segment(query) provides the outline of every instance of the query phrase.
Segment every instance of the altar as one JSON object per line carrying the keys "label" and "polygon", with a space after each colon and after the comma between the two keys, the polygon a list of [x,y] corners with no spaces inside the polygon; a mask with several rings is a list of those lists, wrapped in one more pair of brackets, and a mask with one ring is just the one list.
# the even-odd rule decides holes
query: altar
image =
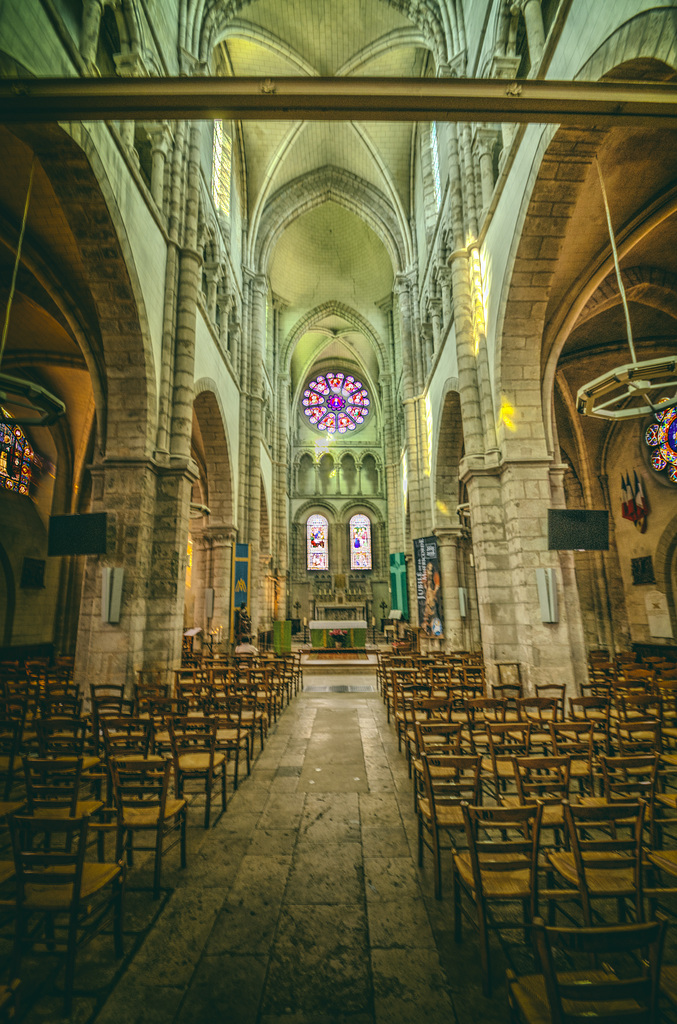
{"label": "altar", "polygon": [[[312,648],[328,648],[343,647],[353,649],[364,648],[366,644],[367,628],[367,620],[354,619],[350,620],[314,620],[309,623]],[[332,636],[333,630],[339,630],[346,635]]]}

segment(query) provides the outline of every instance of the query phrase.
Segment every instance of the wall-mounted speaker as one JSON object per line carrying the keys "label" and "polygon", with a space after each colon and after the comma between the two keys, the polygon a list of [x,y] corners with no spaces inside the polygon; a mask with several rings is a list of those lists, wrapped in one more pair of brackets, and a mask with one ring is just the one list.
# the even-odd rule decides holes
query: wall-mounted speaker
{"label": "wall-mounted speaker", "polygon": [[584,510],[548,509],[548,550],[608,550],[609,544],[608,510]]}
{"label": "wall-mounted speaker", "polygon": [[467,614],[467,593],[466,588],[462,587],[458,587],[459,609],[459,614],[462,619],[466,618]]}
{"label": "wall-mounted speaker", "polygon": [[107,512],[73,515],[51,516],[49,521],[48,544],[48,555],[53,556],[76,555],[94,555],[105,554],[107,549]]}
{"label": "wall-mounted speaker", "polygon": [[205,616],[207,620],[211,620],[213,618],[214,606],[214,588],[205,588]]}

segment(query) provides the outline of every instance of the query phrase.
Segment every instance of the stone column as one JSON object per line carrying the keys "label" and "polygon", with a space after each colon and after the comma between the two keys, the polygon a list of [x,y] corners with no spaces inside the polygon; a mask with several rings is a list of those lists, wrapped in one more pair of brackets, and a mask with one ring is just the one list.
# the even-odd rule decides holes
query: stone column
{"label": "stone column", "polygon": [[104,0],[85,0],[83,7],[79,47],[81,55],[90,74],[96,72],[96,59],[100,29],[100,25],[104,6]]}
{"label": "stone column", "polygon": [[397,275],[395,287],[399,302],[403,369],[402,374],[402,384],[404,411],[405,441],[407,456],[409,502],[412,536],[419,537],[428,520],[428,512],[423,503],[420,478],[424,461],[420,424],[417,419],[418,415],[418,403],[414,396],[414,379],[412,361],[412,351],[414,344],[414,336],[412,308],[409,275]]}
{"label": "stone column", "polygon": [[207,310],[209,318],[212,323],[216,323],[216,313],[218,286],[222,275],[222,268],[220,264],[216,263],[210,263],[205,265],[205,271],[207,282],[207,293],[206,300]]}
{"label": "stone column", "polygon": [[461,584],[461,577],[459,571],[459,544],[463,532],[460,525],[456,527],[435,528],[432,533],[437,537],[440,562],[444,624],[444,646],[447,651],[465,649],[465,627],[460,615],[460,606],[458,589]]}
{"label": "stone column", "polygon": [[442,324],[443,330],[447,328],[452,317],[452,283],[450,269],[445,265],[439,267],[436,274],[441,296],[442,310]]}
{"label": "stone column", "polygon": [[219,343],[223,352],[231,355],[229,346],[230,342],[230,315],[233,303],[233,298],[222,287],[216,300],[219,313]]}
{"label": "stone column", "polygon": [[[92,511],[108,512],[108,541],[106,555],[87,557],[79,622],[75,678],[86,687],[92,681],[125,681],[130,691],[138,668],[173,669],[180,661],[184,602],[189,499],[195,476],[187,465],[167,469],[148,459],[108,458],[92,468]],[[120,622],[116,624],[102,622],[102,571],[104,567],[120,568],[124,572]]]}
{"label": "stone column", "polygon": [[429,301],[432,329],[432,336],[433,350],[430,356],[432,362],[435,353],[439,351],[441,344],[442,322],[442,303],[440,298],[434,297]]}
{"label": "stone column", "polygon": [[[513,55],[497,54],[492,58],[489,77],[507,80],[512,80],[516,78],[521,58]],[[499,160],[501,166],[509,149],[517,126],[509,123],[501,123],[502,148]]]}
{"label": "stone column", "polygon": [[476,136],[480,173],[482,204],[482,218],[488,209],[492,199],[494,187],[493,156],[493,149],[496,142],[496,131],[485,127],[478,127]]}
{"label": "stone column", "polygon": [[165,180],[166,160],[172,143],[172,133],[168,122],[164,121],[158,123],[148,122],[145,126],[151,145],[151,193],[158,208],[161,212],[166,209],[165,196]]}
{"label": "stone column", "polygon": [[[130,52],[113,55],[117,73],[121,77],[147,77],[148,73],[140,53]],[[120,136],[126,148],[138,159],[134,143],[135,137],[135,120],[126,120],[119,123]]]}
{"label": "stone column", "polygon": [[267,298],[267,283],[263,274],[250,277],[251,310],[250,353],[251,361],[249,425],[250,423],[248,462],[249,490],[245,529],[248,533],[250,548],[250,570],[254,578],[250,581],[251,606],[250,612],[254,633],[259,628],[262,618],[261,612],[262,586],[260,532],[261,508],[261,471],[260,454],[262,431],[262,362],[265,344],[265,310]]}
{"label": "stone column", "polygon": [[529,52],[532,69],[540,63],[545,45],[545,35],[541,4],[541,0],[518,0],[524,15]]}

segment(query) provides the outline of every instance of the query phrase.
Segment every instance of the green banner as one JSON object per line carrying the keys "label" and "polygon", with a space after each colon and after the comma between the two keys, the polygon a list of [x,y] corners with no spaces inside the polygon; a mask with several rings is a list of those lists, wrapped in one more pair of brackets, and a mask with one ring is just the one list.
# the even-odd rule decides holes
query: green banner
{"label": "green banner", "polygon": [[404,552],[390,553],[390,571],[391,605],[391,610],[402,610],[403,618],[408,620],[409,615],[408,602],[407,577],[407,570],[405,556]]}
{"label": "green banner", "polygon": [[273,636],[274,650],[276,654],[291,654],[291,620],[284,621],[275,621],[273,624]]}

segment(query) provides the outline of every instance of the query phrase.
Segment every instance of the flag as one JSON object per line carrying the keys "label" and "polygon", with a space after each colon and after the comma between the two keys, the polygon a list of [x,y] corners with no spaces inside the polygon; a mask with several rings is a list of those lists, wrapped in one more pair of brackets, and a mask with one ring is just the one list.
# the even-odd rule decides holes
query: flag
{"label": "flag", "polygon": [[626,491],[628,510],[627,518],[634,523],[636,519],[635,495],[629,479],[629,474],[626,477]]}
{"label": "flag", "polygon": [[625,480],[623,476],[621,478],[621,490],[622,512],[622,518],[629,519],[628,510],[628,497],[627,493]]}
{"label": "flag", "polygon": [[643,491],[641,483],[635,470],[634,472],[634,499],[635,511],[634,524],[639,528],[642,533],[646,530],[648,510],[648,503]]}

